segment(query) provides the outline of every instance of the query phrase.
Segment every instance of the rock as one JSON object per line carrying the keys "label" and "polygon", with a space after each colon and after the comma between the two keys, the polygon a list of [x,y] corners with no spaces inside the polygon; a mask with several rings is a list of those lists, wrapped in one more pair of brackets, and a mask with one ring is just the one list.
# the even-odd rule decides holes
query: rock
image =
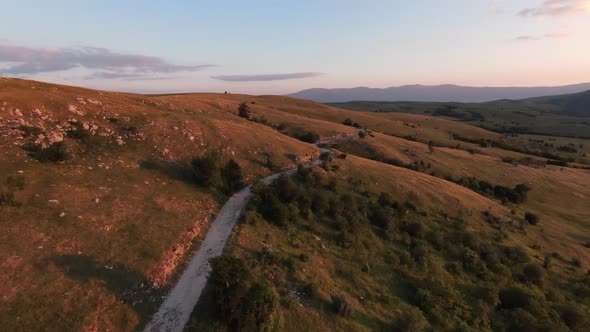
{"label": "rock", "polygon": [[48,200],[48,203],[53,204],[59,204],[59,200]]}
{"label": "rock", "polygon": [[59,215],[60,218],[62,218],[67,214],[65,212],[61,212]]}
{"label": "rock", "polygon": [[100,199],[99,198],[95,198],[93,201],[96,203],[99,203],[100,201]]}

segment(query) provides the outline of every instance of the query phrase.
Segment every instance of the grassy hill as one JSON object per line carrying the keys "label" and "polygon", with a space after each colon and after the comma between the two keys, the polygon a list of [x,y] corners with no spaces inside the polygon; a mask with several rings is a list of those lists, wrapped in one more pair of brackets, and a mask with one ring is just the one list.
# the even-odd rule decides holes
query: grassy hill
{"label": "grassy hill", "polygon": [[580,92],[582,93],[563,95],[542,97],[536,98],[527,99],[526,101],[531,103],[547,105],[554,105],[559,107],[566,113],[573,115],[586,117],[590,116],[590,91]]}
{"label": "grassy hill", "polygon": [[[500,310],[493,298],[477,312],[475,304],[484,297],[475,289],[483,284],[499,290],[521,287],[538,302],[524,309],[536,324],[546,322],[567,331],[564,313],[584,316],[585,273],[590,265],[590,210],[586,203],[590,193],[590,171],[586,169],[588,144],[580,139],[532,136],[510,137],[465,123],[413,112],[358,112],[286,97],[215,94],[146,95],[106,92],[3,77],[0,81],[0,225],[0,320],[5,331],[34,330],[138,330],[150,318],[228,196],[220,190],[197,184],[191,159],[216,154],[222,164],[233,158],[240,167],[246,184],[318,156],[318,149],[307,142],[348,135],[334,146],[337,156],[313,174],[294,176],[291,194],[266,204],[254,203],[232,238],[228,256],[250,263],[248,285],[254,280],[268,282],[272,287],[253,288],[275,299],[285,330],[380,330],[408,322],[438,330],[468,325],[483,331],[522,311]],[[212,287],[202,300],[192,323],[193,329],[227,330],[227,322],[208,316],[219,296]],[[544,287],[520,277],[526,264],[544,265],[545,257],[552,257],[551,267],[542,271]],[[522,263],[489,248],[517,248]],[[451,293],[417,301],[418,289],[432,293],[441,288]],[[443,309],[449,304],[455,309],[442,318],[427,307]],[[250,108],[249,120],[238,116],[237,109],[243,102]],[[484,280],[473,272],[483,265],[490,272]],[[447,245],[458,241],[455,235],[466,241],[459,249]],[[527,188],[525,198],[515,188],[522,183]],[[527,214],[539,218],[534,226],[526,221]],[[571,314],[564,306],[573,303],[579,306]],[[472,261],[461,261],[467,247]],[[354,123],[367,129],[361,138]],[[340,309],[332,310],[336,298],[341,298]],[[497,254],[504,267],[490,261]],[[453,303],[435,302],[448,296]],[[438,278],[430,284],[429,275]]]}

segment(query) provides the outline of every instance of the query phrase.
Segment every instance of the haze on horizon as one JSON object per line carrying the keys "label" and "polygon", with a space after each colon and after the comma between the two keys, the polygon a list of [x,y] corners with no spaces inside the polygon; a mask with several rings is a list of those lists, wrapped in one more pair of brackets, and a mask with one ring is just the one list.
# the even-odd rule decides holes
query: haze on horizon
{"label": "haze on horizon", "polygon": [[0,23],[0,76],[17,77],[103,89],[143,92],[196,91],[225,91],[259,94],[285,94],[308,88],[385,87],[409,84],[452,84],[478,86],[535,86],[564,85],[590,81],[590,0],[482,0],[360,1],[344,0],[283,2],[275,1],[179,1],[172,4],[158,1],[126,2],[108,1],[94,2],[50,1],[0,1],[5,14]]}

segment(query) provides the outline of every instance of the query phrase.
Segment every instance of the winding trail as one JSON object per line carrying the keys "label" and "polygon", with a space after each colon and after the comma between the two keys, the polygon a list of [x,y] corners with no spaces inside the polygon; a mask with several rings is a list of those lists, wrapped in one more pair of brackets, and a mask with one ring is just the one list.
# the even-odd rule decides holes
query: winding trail
{"label": "winding trail", "polygon": [[[174,331],[179,332],[183,330],[207,283],[208,277],[211,271],[209,260],[222,255],[224,248],[228,241],[235,225],[244,211],[249,201],[254,195],[251,191],[251,185],[232,196],[223,206],[210,228],[204,240],[179,279],[144,330],[146,332]],[[294,168],[284,172],[275,174],[262,179],[264,183],[269,184],[276,180],[283,173],[290,175],[294,174],[298,169]],[[318,145],[328,143],[350,137],[343,134],[341,138],[317,142]],[[317,159],[304,166],[308,168],[320,165],[322,161]],[[333,153],[330,149],[318,147],[321,153]]]}

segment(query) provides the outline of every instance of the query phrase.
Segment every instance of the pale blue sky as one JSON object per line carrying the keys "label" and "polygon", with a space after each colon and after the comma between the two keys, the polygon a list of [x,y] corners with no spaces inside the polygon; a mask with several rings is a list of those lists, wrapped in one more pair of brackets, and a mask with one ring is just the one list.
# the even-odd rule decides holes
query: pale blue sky
{"label": "pale blue sky", "polygon": [[0,1],[3,14],[0,23],[0,75],[22,77],[115,90],[144,91],[222,91],[279,94],[314,87],[347,87],[360,86],[383,87],[407,84],[454,84],[487,86],[529,85],[555,85],[590,81],[590,0],[472,0],[354,1],[350,0],[248,1]]}

